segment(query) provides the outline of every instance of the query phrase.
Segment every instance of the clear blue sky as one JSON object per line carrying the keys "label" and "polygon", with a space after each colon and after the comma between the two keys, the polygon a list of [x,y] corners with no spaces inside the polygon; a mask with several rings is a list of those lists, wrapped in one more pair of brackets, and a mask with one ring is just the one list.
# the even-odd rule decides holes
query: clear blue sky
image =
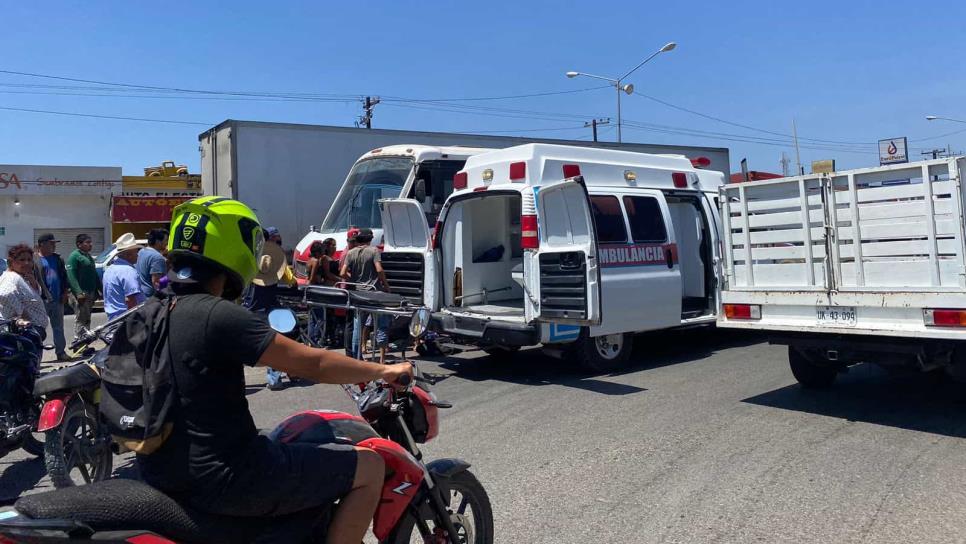
{"label": "clear blue sky", "polygon": [[[639,128],[625,127],[624,141],[730,147],[733,168],[746,156],[752,169],[776,171],[782,150],[794,161],[794,149],[788,141],[793,116],[801,138],[848,142],[828,149],[802,149],[802,162],[835,157],[840,168],[876,165],[876,139],[908,135],[913,156],[934,145],[966,150],[966,124],[924,120],[926,113],[966,119],[963,61],[966,45],[960,21],[966,19],[966,3],[937,1],[921,6],[909,2],[816,0],[808,2],[590,2],[537,1],[441,2],[194,2],[13,2],[4,4],[2,70],[138,85],[238,92],[331,95],[343,101],[220,99],[186,99],[186,95],[142,90],[90,90],[91,84],[0,73],[0,107],[205,123],[188,125],[77,117],[0,110],[0,163],[29,164],[121,165],[128,175],[167,158],[199,170],[198,133],[226,118],[351,126],[361,107],[352,97],[367,94],[415,99],[452,99],[580,90],[599,85],[595,80],[563,77],[569,69],[617,77],[669,40],[679,47],[652,60],[630,79],[639,92],[677,106],[779,135],[729,125],[637,96],[624,97],[624,117]],[[500,133],[568,138],[590,137],[580,125],[594,116],[615,117],[614,91],[600,90],[508,100],[435,103],[387,102],[376,107],[374,127],[420,130]],[[766,138],[774,145],[725,139]],[[467,110],[466,104],[500,110]]]}

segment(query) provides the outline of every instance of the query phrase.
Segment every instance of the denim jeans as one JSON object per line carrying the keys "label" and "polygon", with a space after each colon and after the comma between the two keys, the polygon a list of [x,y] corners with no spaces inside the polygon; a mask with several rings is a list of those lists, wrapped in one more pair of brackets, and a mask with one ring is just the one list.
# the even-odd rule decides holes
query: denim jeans
{"label": "denim jeans", "polygon": [[354,314],[353,324],[352,345],[351,356],[361,360],[361,331],[368,318],[372,316],[374,325],[373,338],[375,345],[380,346],[385,346],[388,342],[388,330],[392,318],[388,315],[375,315],[357,311]]}
{"label": "denim jeans", "polygon": [[64,334],[64,307],[59,298],[55,301],[45,302],[45,308],[50,322],[50,326],[53,332],[53,341],[57,356],[61,356],[66,354],[66,340]]}
{"label": "denim jeans", "polygon": [[285,373],[274,369],[270,367],[267,367],[266,372],[266,380],[268,385],[273,387],[280,384]]}
{"label": "denim jeans", "polygon": [[326,326],[326,308],[312,308],[309,314],[308,333],[309,339],[317,346],[323,346],[325,341],[324,335]]}

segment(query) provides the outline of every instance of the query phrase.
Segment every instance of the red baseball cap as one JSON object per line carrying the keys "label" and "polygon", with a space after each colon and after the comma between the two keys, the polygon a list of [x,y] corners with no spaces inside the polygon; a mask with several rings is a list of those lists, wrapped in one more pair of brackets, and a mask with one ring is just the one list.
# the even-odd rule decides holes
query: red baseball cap
{"label": "red baseball cap", "polygon": [[347,235],[347,241],[350,242],[354,242],[356,237],[361,231],[359,228],[353,227],[348,230]]}

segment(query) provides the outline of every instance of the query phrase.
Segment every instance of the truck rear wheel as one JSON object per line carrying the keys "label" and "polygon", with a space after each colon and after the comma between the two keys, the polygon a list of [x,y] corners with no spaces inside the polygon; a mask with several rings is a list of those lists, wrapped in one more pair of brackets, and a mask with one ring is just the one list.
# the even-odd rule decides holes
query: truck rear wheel
{"label": "truck rear wheel", "polygon": [[793,346],[788,346],[788,353],[789,362],[792,373],[796,379],[804,388],[815,389],[829,388],[835,380],[839,370],[834,364],[818,362],[799,349]]}
{"label": "truck rear wheel", "polygon": [[619,333],[594,337],[589,336],[588,330],[583,328],[579,339],[574,342],[569,352],[569,359],[582,369],[594,373],[600,373],[612,371],[623,367],[629,359],[633,346],[633,335],[629,333]]}

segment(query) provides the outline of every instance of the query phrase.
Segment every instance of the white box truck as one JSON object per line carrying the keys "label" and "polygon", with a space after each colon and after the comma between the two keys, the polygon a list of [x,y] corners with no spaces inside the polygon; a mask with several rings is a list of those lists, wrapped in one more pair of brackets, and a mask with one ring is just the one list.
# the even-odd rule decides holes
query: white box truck
{"label": "white box truck", "polygon": [[790,368],[798,381],[805,387],[825,387],[852,364],[867,362],[890,366],[910,366],[925,370],[943,370],[966,377],[966,281],[963,210],[964,192],[961,178],[966,158],[960,157],[722,186],[719,198],[723,223],[724,280],[721,295],[720,327],[768,331],[774,343],[788,344]]}

